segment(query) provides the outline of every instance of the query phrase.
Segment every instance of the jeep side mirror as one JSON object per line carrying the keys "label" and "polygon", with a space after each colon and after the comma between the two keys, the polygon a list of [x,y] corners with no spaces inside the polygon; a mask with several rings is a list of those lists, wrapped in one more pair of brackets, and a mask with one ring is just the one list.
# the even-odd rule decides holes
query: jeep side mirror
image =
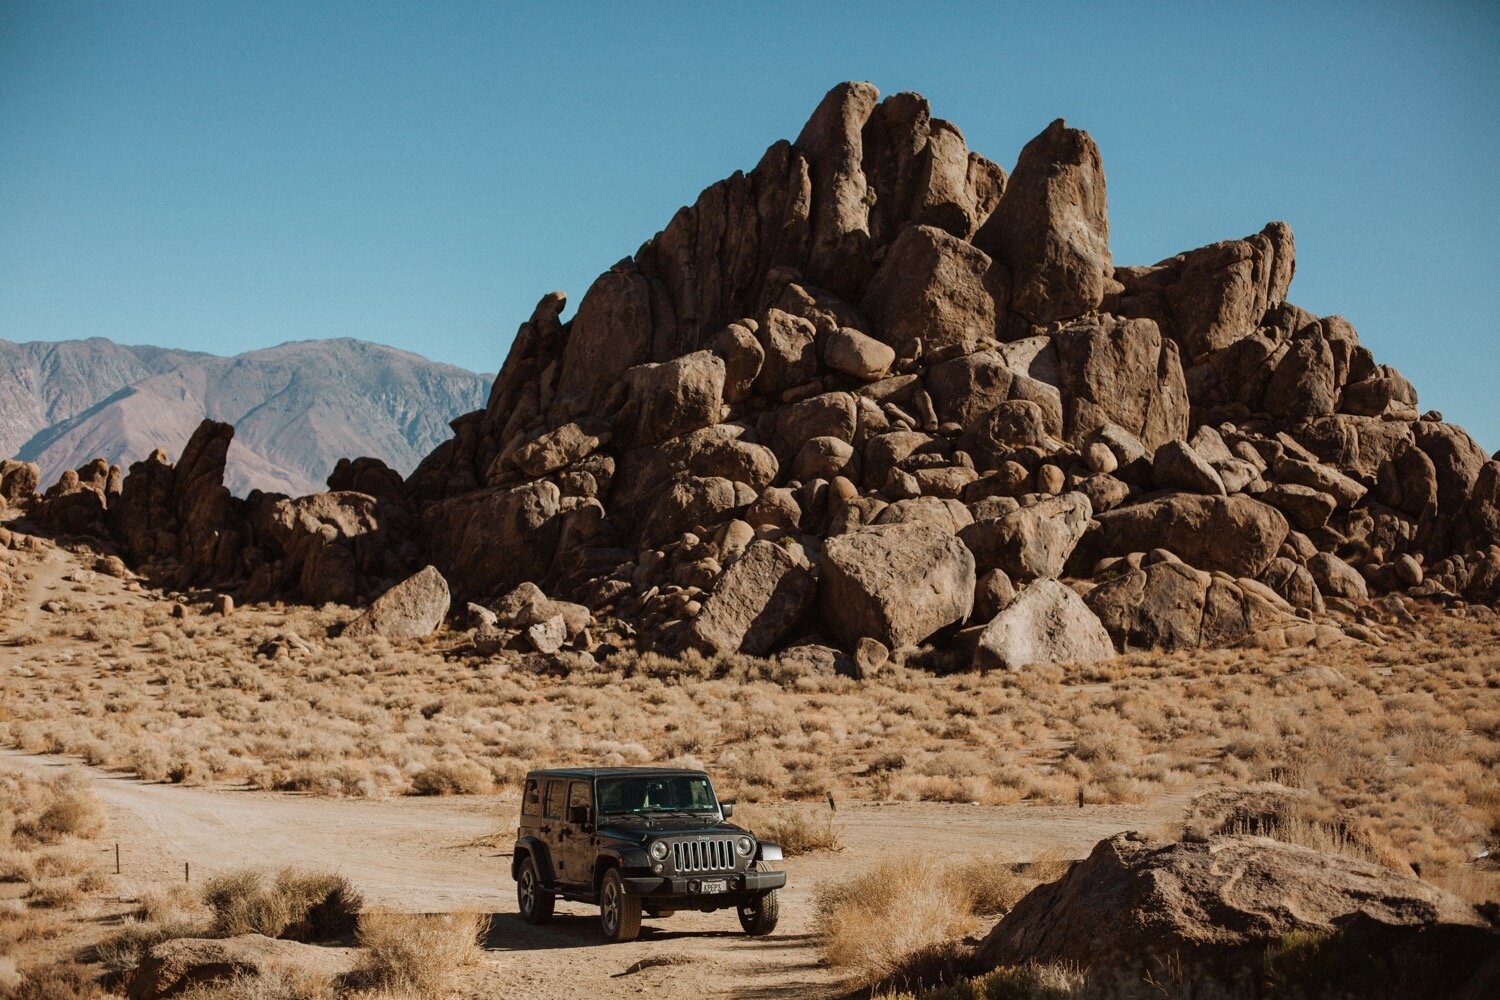
{"label": "jeep side mirror", "polygon": [[721,802],[721,809],[723,818],[728,819],[732,817],[734,809],[734,802],[730,801]]}
{"label": "jeep side mirror", "polygon": [[570,808],[569,813],[569,822],[576,826],[586,826],[589,822],[589,807],[586,805],[575,805]]}

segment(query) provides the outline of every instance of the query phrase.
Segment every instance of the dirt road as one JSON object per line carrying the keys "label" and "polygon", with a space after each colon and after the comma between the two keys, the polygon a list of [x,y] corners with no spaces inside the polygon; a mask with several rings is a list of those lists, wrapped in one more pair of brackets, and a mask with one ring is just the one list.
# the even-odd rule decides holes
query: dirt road
{"label": "dirt road", "polygon": [[[924,803],[841,805],[838,818],[844,850],[790,860],[779,932],[765,940],[740,935],[733,914],[686,914],[647,924],[639,941],[626,945],[602,945],[593,908],[562,902],[552,926],[526,926],[517,917],[508,866],[514,803],[509,797],[460,797],[441,799],[340,800],[232,789],[204,789],[143,783],[134,778],[82,767],[110,814],[111,826],[100,864],[113,871],[113,844],[119,842],[125,884],[182,881],[185,862],[195,883],[213,872],[244,866],[299,866],[338,871],[354,881],[371,905],[420,912],[475,910],[495,914],[490,943],[493,966],[476,974],[475,993],[493,992],[502,982],[509,996],[538,998],[642,996],[689,997],[808,997],[833,993],[836,977],[820,964],[810,934],[812,895],[817,882],[865,866],[881,856],[917,851],[957,856],[987,854],[1003,861],[1027,860],[1045,852],[1079,857],[1100,839],[1119,830],[1156,828],[1177,818],[1186,800],[1181,795],[1132,806],[1031,806],[989,807]],[[78,765],[74,760],[0,750],[0,768],[43,774]],[[627,974],[629,967],[654,960],[678,961]]]}

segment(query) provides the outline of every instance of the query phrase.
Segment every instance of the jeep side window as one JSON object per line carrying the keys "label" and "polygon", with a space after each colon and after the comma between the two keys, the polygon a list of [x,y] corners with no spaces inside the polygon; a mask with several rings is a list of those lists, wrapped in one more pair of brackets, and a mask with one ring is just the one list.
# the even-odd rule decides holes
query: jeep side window
{"label": "jeep side window", "polygon": [[575,817],[578,808],[582,807],[586,812],[591,804],[588,782],[574,782],[570,784],[567,813],[566,815],[567,821],[571,823],[578,822]]}
{"label": "jeep side window", "polygon": [[523,816],[540,816],[542,812],[541,782],[537,779],[533,778],[526,781],[523,802]]}
{"label": "jeep side window", "polygon": [[548,783],[545,814],[546,818],[555,820],[563,818],[563,809],[567,783],[561,780],[553,780]]}

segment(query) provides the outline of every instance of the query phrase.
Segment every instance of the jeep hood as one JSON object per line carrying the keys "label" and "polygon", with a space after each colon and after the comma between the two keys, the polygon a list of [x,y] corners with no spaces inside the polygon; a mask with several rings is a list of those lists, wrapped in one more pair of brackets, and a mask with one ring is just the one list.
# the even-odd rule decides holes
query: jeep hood
{"label": "jeep hood", "polygon": [[598,828],[599,834],[642,840],[655,837],[690,834],[723,835],[738,835],[747,831],[729,822],[677,816],[611,816],[603,819]]}

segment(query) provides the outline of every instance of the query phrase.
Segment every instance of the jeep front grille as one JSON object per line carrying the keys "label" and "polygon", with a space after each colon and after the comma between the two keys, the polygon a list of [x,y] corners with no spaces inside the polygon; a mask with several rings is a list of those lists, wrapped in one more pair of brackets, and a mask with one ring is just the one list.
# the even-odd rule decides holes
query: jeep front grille
{"label": "jeep front grille", "polygon": [[736,856],[733,838],[717,838],[705,840],[679,841],[671,843],[674,870],[678,873],[687,873],[721,871],[733,871],[736,866]]}

